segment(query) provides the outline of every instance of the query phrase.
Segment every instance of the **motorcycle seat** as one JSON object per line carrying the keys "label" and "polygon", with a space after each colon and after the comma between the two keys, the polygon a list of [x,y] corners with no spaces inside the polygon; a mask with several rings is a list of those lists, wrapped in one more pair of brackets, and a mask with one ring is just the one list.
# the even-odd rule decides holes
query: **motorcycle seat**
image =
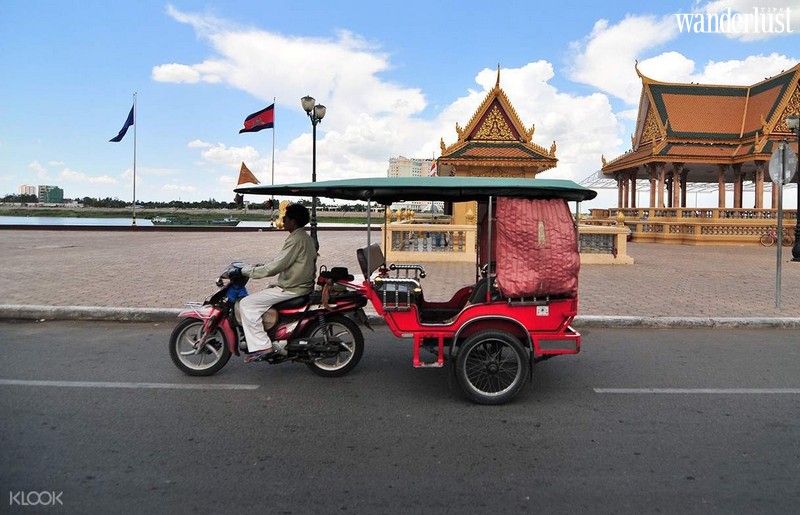
{"label": "motorcycle seat", "polygon": [[302,307],[307,304],[309,299],[309,295],[302,295],[277,303],[271,307],[278,310],[288,309],[292,309]]}

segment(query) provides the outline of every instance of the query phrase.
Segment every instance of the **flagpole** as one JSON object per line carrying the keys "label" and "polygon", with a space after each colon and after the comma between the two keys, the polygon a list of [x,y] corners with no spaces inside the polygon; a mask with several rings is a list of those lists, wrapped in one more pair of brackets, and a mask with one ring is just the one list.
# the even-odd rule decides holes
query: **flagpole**
{"label": "flagpole", "polygon": [[[271,185],[275,186],[274,185],[274,176],[275,154],[275,134],[276,130],[274,126],[274,121],[275,111],[273,108],[273,128],[272,132],[273,136],[272,141],[272,160],[271,181]],[[271,199],[270,227],[273,227],[274,210],[275,206],[274,195],[275,194],[271,194]],[[273,97],[273,106],[276,102],[276,97]]]}
{"label": "flagpole", "polygon": [[133,94],[134,108],[134,134],[133,157],[133,186],[132,225],[136,227],[136,156],[137,135],[138,117],[136,110],[137,104],[137,94],[135,91]]}

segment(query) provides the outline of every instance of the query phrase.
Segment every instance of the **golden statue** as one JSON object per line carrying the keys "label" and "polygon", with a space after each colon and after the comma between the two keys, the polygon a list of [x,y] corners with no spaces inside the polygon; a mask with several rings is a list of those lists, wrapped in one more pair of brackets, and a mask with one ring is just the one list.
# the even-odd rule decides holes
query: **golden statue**
{"label": "golden statue", "polygon": [[470,207],[465,214],[465,217],[468,224],[475,224],[476,222],[476,216],[474,212],[471,207]]}
{"label": "golden statue", "polygon": [[283,217],[285,216],[287,207],[292,203],[287,200],[282,200],[279,205],[279,211],[278,218],[275,224],[279,230],[283,230],[284,226]]}

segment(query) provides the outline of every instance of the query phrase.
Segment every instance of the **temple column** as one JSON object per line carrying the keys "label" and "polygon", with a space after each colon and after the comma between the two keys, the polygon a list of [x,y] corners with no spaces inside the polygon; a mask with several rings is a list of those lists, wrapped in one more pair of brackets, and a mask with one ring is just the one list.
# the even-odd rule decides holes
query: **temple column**
{"label": "temple column", "polygon": [[755,202],[754,209],[763,209],[764,183],[764,165],[765,161],[759,160],[755,160]]}
{"label": "temple column", "polygon": [[615,177],[617,181],[618,191],[618,198],[617,207],[622,209],[623,205],[623,182],[624,180],[621,173],[616,173]]}
{"label": "temple column", "polygon": [[631,208],[637,208],[637,184],[636,184],[638,172],[638,168],[632,170],[630,174],[630,202],[629,204]]}
{"label": "temple column", "polygon": [[630,190],[629,185],[630,183],[628,179],[629,175],[628,173],[624,173],[623,176],[623,208],[629,208],[629,194]]}
{"label": "temple column", "polygon": [[672,197],[672,202],[671,207],[680,207],[681,195],[681,172],[683,168],[683,163],[673,163]]}
{"label": "temple column", "polygon": [[718,167],[718,190],[719,188],[718,207],[723,210],[726,206],[725,174],[728,168],[728,165],[719,164]]}
{"label": "temple column", "polygon": [[666,204],[665,207],[672,208],[673,206],[673,197],[672,192],[673,188],[672,173],[673,172],[665,173]]}
{"label": "temple column", "polygon": [[656,167],[654,163],[650,163],[648,166],[648,175],[650,187],[649,190],[649,207],[653,208],[657,207],[656,202],[656,192],[657,178],[656,176],[657,172]]}
{"label": "temple column", "polygon": [[681,206],[679,206],[683,208],[687,207],[687,182],[688,170],[682,170],[680,174],[681,194]]}
{"label": "temple column", "polygon": [[733,207],[738,209],[742,209],[743,185],[743,177],[741,169],[742,165],[740,164],[733,164],[734,186],[734,203]]}
{"label": "temple column", "polygon": [[665,207],[664,199],[665,185],[666,168],[665,163],[657,163],[658,178],[657,207],[661,208]]}

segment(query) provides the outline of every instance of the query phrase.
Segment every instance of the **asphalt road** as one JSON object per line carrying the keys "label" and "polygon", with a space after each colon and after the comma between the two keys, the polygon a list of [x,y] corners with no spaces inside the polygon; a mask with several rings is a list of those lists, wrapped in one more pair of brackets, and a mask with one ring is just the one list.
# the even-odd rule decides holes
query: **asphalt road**
{"label": "asphalt road", "polygon": [[790,513],[800,501],[800,347],[796,332],[779,330],[667,329],[597,329],[585,331],[583,353],[536,364],[533,383],[511,404],[491,408],[467,403],[450,383],[447,369],[412,369],[410,341],[394,339],[384,327],[367,336],[368,346],[361,364],[351,375],[338,379],[319,378],[302,365],[245,364],[234,358],[218,375],[206,379],[185,377],[170,363],[166,343],[172,324],[131,324],[96,322],[0,323],[0,512],[27,513],[36,508],[19,505],[19,493],[55,492],[60,503],[47,511],[77,513],[493,513],[516,512],[571,513]]}

